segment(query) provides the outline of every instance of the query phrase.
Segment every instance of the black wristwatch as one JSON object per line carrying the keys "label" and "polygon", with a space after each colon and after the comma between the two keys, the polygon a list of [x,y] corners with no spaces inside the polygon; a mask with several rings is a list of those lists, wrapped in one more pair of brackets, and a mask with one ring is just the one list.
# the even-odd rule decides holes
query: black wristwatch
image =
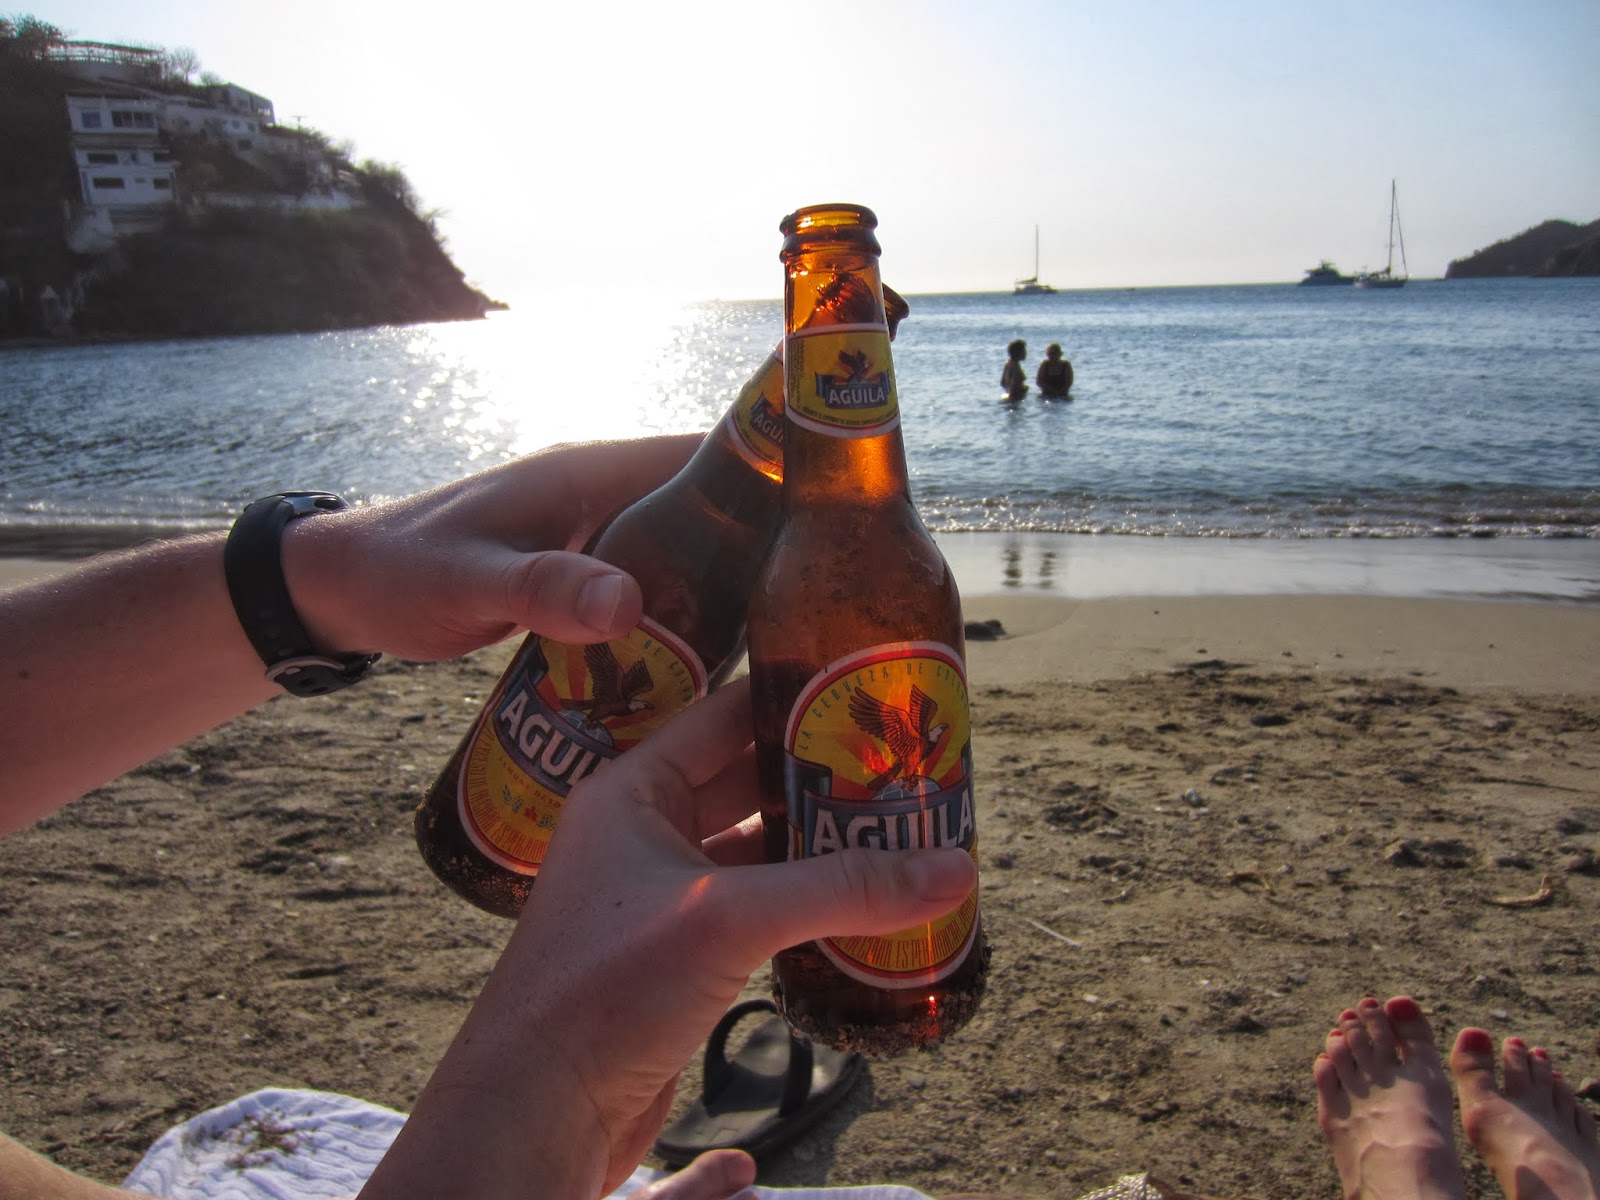
{"label": "black wristwatch", "polygon": [[367,674],[380,654],[328,655],[315,648],[294,607],[282,571],[281,540],[284,529],[292,520],[322,512],[334,512],[348,507],[341,497],[328,492],[300,491],[266,496],[251,503],[234,523],[225,546],[224,567],[228,590],[240,624],[266,668],[266,677],[299,698],[321,696],[351,685]]}

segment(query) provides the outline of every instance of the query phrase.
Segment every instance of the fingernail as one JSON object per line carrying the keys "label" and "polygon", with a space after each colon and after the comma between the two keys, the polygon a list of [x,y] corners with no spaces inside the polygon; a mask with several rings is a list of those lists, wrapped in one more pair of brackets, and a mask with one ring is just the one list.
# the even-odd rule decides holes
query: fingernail
{"label": "fingernail", "polygon": [[1471,1053],[1484,1054],[1493,1053],[1493,1040],[1485,1030],[1474,1028],[1465,1029],[1460,1035],[1459,1043],[1463,1049]]}
{"label": "fingernail", "polygon": [[970,855],[958,849],[923,853],[919,852],[909,855],[905,867],[908,879],[915,891],[925,899],[958,901],[965,898],[972,889],[973,880]]}
{"label": "fingernail", "polygon": [[1413,1022],[1421,1020],[1423,1015],[1419,1007],[1413,998],[1406,996],[1394,997],[1385,1008],[1392,1020],[1407,1022]]}
{"label": "fingernail", "polygon": [[613,574],[595,576],[584,584],[579,594],[577,604],[577,614],[580,621],[590,628],[600,632],[610,632],[623,594],[623,582],[620,576]]}

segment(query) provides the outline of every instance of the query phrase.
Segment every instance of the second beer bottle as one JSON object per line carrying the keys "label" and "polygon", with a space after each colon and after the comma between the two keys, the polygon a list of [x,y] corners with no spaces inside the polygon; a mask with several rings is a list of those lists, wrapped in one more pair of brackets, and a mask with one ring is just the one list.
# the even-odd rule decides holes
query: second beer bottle
{"label": "second beer bottle", "polygon": [[[586,647],[529,634],[414,816],[419,852],[436,875],[460,895],[491,914],[515,918],[527,901],[570,788],[609,759],[622,753],[723,680],[742,658],[749,590],[778,516],[783,465],[783,381],[781,345],[756,371],[686,466],[670,481],[619,513],[587,551],[633,574],[645,597],[645,618],[630,637]],[[886,288],[891,330],[909,311],[902,299]]]}
{"label": "second beer bottle", "polygon": [[[850,850],[959,846],[976,853],[963,623],[954,576],[912,505],[879,271],[875,215],[859,206],[836,204],[803,208],[784,219],[786,419],[781,523],[752,594],[747,635],[767,858],[778,861]],[[942,919],[884,936],[836,937],[787,949],[773,960],[773,990],[790,1025],[819,1042],[878,1055],[935,1043],[971,1019],[984,989],[988,955],[975,892]]]}

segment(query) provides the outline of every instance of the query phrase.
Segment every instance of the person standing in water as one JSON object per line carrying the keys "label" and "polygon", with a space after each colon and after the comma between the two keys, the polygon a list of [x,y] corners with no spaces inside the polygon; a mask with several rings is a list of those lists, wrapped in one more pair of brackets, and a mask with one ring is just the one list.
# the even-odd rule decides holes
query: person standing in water
{"label": "person standing in water", "polygon": [[1025,340],[1015,338],[1007,347],[1008,358],[1002,373],[1001,382],[1006,394],[1006,399],[1013,401],[1022,399],[1027,393],[1029,389],[1022,363],[1027,353]]}
{"label": "person standing in water", "polygon": [[1066,398],[1074,382],[1074,372],[1070,360],[1063,359],[1060,344],[1052,343],[1047,346],[1045,359],[1039,364],[1035,381],[1043,398]]}

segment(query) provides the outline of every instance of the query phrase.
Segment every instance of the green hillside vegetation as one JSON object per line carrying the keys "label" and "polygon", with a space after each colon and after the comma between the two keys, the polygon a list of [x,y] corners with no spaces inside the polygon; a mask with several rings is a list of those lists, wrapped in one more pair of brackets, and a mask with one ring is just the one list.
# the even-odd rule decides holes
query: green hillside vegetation
{"label": "green hillside vegetation", "polygon": [[[341,211],[207,206],[205,194],[294,196],[309,190],[306,164],[287,161],[264,171],[204,137],[177,135],[165,139],[177,165],[178,194],[191,202],[171,209],[161,230],[122,238],[109,253],[92,256],[71,253],[63,232],[65,207],[79,199],[78,171],[71,153],[65,95],[95,87],[45,57],[64,40],[59,30],[32,17],[0,17],[0,337],[42,333],[36,311],[23,303],[49,285],[57,295],[82,297],[69,332],[105,336],[169,336],[282,332],[478,318],[499,305],[468,285],[443,248],[434,216],[423,211],[400,168],[374,162],[352,165],[347,151],[315,131],[296,130],[317,158],[331,163],[342,188],[359,192],[365,207]],[[166,68],[149,82],[167,92],[205,93],[186,81],[198,65],[191,51],[164,54]]]}
{"label": "green hillside vegetation", "polygon": [[1567,220],[1549,220],[1448,265],[1445,275],[1447,279],[1529,276],[1544,277],[1600,274],[1600,220],[1583,227]]}

